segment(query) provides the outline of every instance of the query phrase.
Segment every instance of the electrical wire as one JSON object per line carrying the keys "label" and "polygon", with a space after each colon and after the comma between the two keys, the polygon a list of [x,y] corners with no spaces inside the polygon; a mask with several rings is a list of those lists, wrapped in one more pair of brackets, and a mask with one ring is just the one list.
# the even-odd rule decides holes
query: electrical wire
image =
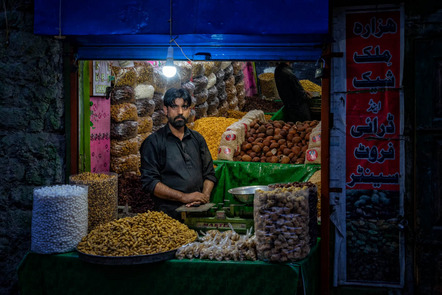
{"label": "electrical wire", "polygon": [[172,0],[170,0],[170,17],[169,21],[170,25],[170,34],[169,45],[170,43],[170,46],[173,41],[176,45],[181,51],[184,57],[190,62],[192,62],[192,60],[187,57],[183,50],[176,41],[176,39],[179,37],[177,36],[174,38],[172,38]]}
{"label": "electrical wire", "polygon": [[189,59],[186,55],[183,50],[178,44],[175,40],[176,38],[173,40],[174,42],[181,51],[185,58],[190,62],[191,62],[193,61]]}

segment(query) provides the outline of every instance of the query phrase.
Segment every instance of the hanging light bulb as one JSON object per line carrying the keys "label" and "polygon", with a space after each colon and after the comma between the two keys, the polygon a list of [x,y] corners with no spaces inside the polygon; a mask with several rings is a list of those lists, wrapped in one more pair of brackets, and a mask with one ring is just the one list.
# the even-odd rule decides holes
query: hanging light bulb
{"label": "hanging light bulb", "polygon": [[175,75],[177,71],[176,67],[174,66],[173,59],[173,47],[171,46],[169,46],[167,56],[166,63],[162,70],[164,75],[169,78],[175,76]]}

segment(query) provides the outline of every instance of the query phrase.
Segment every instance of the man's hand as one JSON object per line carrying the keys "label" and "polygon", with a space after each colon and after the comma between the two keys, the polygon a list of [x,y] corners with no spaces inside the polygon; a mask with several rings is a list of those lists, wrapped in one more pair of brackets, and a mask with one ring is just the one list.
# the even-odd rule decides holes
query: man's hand
{"label": "man's hand", "polygon": [[184,194],[184,196],[182,202],[186,204],[199,202],[200,204],[204,204],[208,202],[210,198],[209,196],[200,192],[191,192],[193,193]]}

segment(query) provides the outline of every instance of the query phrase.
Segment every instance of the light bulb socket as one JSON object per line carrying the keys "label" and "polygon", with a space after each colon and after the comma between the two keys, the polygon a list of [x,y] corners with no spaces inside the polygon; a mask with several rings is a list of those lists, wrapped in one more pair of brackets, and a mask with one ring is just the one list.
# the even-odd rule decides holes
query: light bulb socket
{"label": "light bulb socket", "polygon": [[167,56],[167,60],[172,59],[173,61],[173,47],[171,46],[168,47]]}

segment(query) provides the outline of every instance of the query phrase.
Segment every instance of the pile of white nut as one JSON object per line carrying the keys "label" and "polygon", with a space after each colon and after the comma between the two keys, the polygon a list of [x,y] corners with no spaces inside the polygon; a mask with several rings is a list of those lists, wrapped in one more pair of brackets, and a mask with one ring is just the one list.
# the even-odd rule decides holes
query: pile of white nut
{"label": "pile of white nut", "polygon": [[34,194],[32,218],[31,239],[31,251],[43,254],[61,253],[66,252],[73,251],[83,236],[87,235],[88,229],[88,190],[87,186],[70,185],[56,185],[34,189]]}

